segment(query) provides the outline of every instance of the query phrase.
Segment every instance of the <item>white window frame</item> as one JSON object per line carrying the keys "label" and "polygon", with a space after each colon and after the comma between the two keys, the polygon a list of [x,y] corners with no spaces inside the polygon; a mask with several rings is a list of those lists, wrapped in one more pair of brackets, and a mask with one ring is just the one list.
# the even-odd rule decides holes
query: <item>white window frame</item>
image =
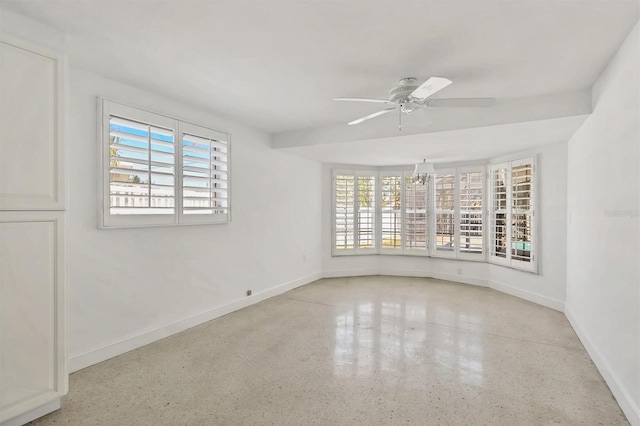
{"label": "white window frame", "polygon": [[[536,156],[532,156],[515,160],[489,165],[487,174],[486,185],[489,191],[489,203],[487,203],[487,212],[489,227],[487,234],[487,259],[491,263],[525,271],[537,273],[537,229],[536,206],[537,178]],[[515,259],[512,259],[512,245],[511,236],[513,223],[512,219],[513,211],[512,200],[513,196],[512,179],[512,168],[515,166],[525,165],[530,164],[532,169],[531,174],[532,178],[530,191],[531,209],[531,261],[527,262]],[[496,169],[506,169],[506,225],[506,257],[496,256],[492,254],[491,246],[493,243],[490,236],[493,235],[495,224],[495,216],[493,208],[494,189],[493,180],[493,176]]]}
{"label": "white window frame", "polygon": [[[165,115],[152,112],[107,99],[98,97],[98,116],[99,168],[101,174],[99,192],[99,203],[100,207],[99,228],[112,228],[166,226],[226,223],[230,222],[231,216],[231,166],[230,162],[231,154],[231,139],[229,134],[203,126],[194,124]],[[165,215],[151,214],[119,215],[111,215],[110,210],[110,155],[109,151],[110,143],[110,119],[112,115],[165,128],[173,129],[174,135],[174,213]],[[185,130],[205,133],[200,136],[225,140],[227,147],[227,194],[228,204],[226,213],[183,215],[182,182],[183,165],[182,156],[182,148],[183,140],[182,135]]]}
{"label": "white window frame", "polygon": [[[487,249],[487,258],[489,262],[504,266],[510,266],[510,260],[507,256],[509,251],[507,248],[510,237],[510,226],[506,225],[505,236],[506,241],[505,246],[505,257],[494,255],[494,237],[496,225],[494,204],[495,190],[493,179],[496,172],[500,169],[505,169],[505,190],[507,193],[510,189],[511,176],[510,178],[510,166],[509,162],[503,162],[489,165],[487,169],[486,186],[489,195],[486,210],[488,216]],[[505,223],[509,223],[509,196],[506,194],[505,203]]]}
{"label": "white window frame", "polygon": [[[431,210],[433,216],[430,225],[430,236],[432,236],[432,241],[430,247],[430,256],[436,258],[442,258],[475,261],[486,261],[487,254],[486,217],[486,197],[487,193],[486,186],[486,166],[465,166],[463,167],[452,167],[436,169],[436,174],[430,179],[430,183],[432,195],[430,199],[433,206]],[[460,251],[460,225],[461,221],[460,202],[460,175],[464,173],[470,173],[473,172],[478,172],[482,173],[483,179],[482,198],[483,202],[482,221],[483,222],[482,253],[468,253]],[[446,251],[436,249],[436,180],[438,175],[454,175],[454,250]]]}
{"label": "white window frame", "polygon": [[[379,176],[377,171],[373,171],[369,169],[356,170],[350,169],[332,169],[331,189],[332,199],[332,213],[331,215],[332,223],[331,227],[332,231],[331,243],[332,241],[332,256],[369,255],[374,255],[379,253],[379,249],[380,221],[378,204],[379,200]],[[354,176],[353,218],[353,248],[349,249],[336,249],[336,242],[336,179],[337,175]],[[374,248],[360,248],[358,236],[358,208],[359,194],[358,177],[374,177],[375,183],[374,206]]]}
{"label": "white window frame", "polygon": [[[406,227],[405,214],[405,189],[404,180],[405,172],[398,170],[385,170],[380,172],[378,178],[377,192],[379,201],[376,205],[377,214],[379,215],[378,238],[378,248],[380,254],[386,254],[397,255],[404,254],[405,250],[405,231]],[[382,242],[382,179],[387,177],[400,178],[400,214],[401,232],[400,230],[401,245],[396,248],[383,247]]]}
{"label": "white window frame", "polygon": [[403,174],[402,199],[402,212],[403,230],[402,235],[403,247],[402,254],[412,256],[429,256],[431,250],[430,246],[433,238],[430,225],[432,221],[431,217],[433,210],[433,204],[431,198],[432,191],[430,182],[433,177],[429,177],[428,181],[424,184],[425,188],[425,211],[425,221],[426,219],[425,228],[425,248],[411,248],[407,246],[407,234],[408,228],[407,223],[407,205],[406,190],[407,186],[406,181],[413,176],[412,172],[405,171]]}
{"label": "white window frame", "polygon": [[[487,185],[486,181],[487,171],[486,166],[469,166],[456,168],[456,234],[455,238],[456,244],[456,259],[475,261],[486,261],[488,251],[487,244],[487,228],[488,224],[487,205]],[[460,179],[461,174],[468,173],[478,173],[482,173],[482,208],[481,212],[482,216],[482,253],[471,253],[460,251],[461,232],[460,234],[461,224],[461,202]]]}
{"label": "white window frame", "polygon": [[[431,190],[432,216],[430,234],[432,238],[430,249],[432,257],[445,258],[450,258],[455,259],[457,256],[457,248],[458,244],[456,244],[458,231],[456,224],[457,224],[458,210],[458,187],[457,182],[458,176],[455,168],[446,168],[442,169],[437,169],[435,175],[431,176],[430,181]],[[444,250],[437,250],[436,244],[437,240],[436,236],[437,228],[437,214],[436,207],[437,189],[436,184],[438,175],[453,175],[454,183],[454,235],[453,239],[454,243],[454,249],[450,251]]]}
{"label": "white window frame", "polygon": [[[180,207],[177,211],[178,215],[178,220],[180,224],[204,224],[227,223],[230,221],[230,211],[231,207],[230,186],[231,182],[230,175],[230,136],[225,133],[212,129],[186,122],[178,122],[179,138],[180,166],[177,170],[177,177],[176,181],[181,183],[176,187],[176,193],[180,200]],[[227,195],[227,203],[226,212],[216,212],[209,214],[184,214],[183,197],[183,135],[186,133],[191,134],[221,142],[226,145],[227,153],[226,169],[227,185],[226,191]]]}

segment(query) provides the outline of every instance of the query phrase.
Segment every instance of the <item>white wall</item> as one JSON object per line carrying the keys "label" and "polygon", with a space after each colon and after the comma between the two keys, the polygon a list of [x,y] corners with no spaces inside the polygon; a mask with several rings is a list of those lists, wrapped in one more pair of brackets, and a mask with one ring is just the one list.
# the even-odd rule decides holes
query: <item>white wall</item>
{"label": "white wall", "polygon": [[[246,290],[251,289],[254,294],[292,281],[318,278],[320,270],[320,197],[316,189],[320,186],[321,164],[271,150],[268,135],[93,74],[73,68],[70,73],[71,99],[71,122],[68,244],[69,300],[69,350],[72,361],[75,356],[129,336],[168,325],[245,297]],[[97,229],[97,189],[96,99],[98,95],[230,132],[232,136],[231,179],[232,203],[232,223],[225,225],[101,230]]]}
{"label": "white wall", "polygon": [[[321,167],[319,163],[271,149],[269,135],[215,115],[76,68],[71,57],[69,77],[69,126],[67,174],[68,216],[67,226],[68,350],[72,370],[80,368],[295,286],[320,278],[320,189]],[[96,99],[98,95],[229,132],[232,136],[231,178],[232,192],[232,220],[231,224],[135,229],[98,230],[98,168]],[[67,38],[52,28],[15,14],[0,10],[0,26],[3,32],[64,52]],[[249,288],[255,293],[250,299],[244,295]]]}
{"label": "white wall", "polygon": [[594,113],[569,142],[568,192],[567,300],[565,312],[632,424],[640,425],[640,219],[637,212],[640,207],[640,166],[639,75],[640,30],[637,24],[593,88]]}

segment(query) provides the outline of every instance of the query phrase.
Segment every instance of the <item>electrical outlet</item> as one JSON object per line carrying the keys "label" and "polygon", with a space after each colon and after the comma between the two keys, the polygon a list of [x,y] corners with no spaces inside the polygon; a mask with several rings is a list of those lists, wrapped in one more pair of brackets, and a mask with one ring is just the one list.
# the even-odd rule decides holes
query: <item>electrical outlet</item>
{"label": "electrical outlet", "polygon": [[247,290],[246,294],[248,295],[246,296],[251,296],[252,294],[252,290]]}
{"label": "electrical outlet", "polygon": [[463,273],[463,269],[462,268],[458,268],[457,270],[457,274],[460,275],[464,274]]}

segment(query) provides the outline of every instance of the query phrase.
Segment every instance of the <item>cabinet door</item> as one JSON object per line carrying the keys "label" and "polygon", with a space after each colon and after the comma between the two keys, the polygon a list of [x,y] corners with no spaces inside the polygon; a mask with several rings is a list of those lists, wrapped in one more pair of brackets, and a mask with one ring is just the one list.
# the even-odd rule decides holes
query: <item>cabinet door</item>
{"label": "cabinet door", "polygon": [[64,208],[62,139],[64,135],[64,61],[55,55],[12,41],[0,40],[0,210],[60,210]]}
{"label": "cabinet door", "polygon": [[25,412],[64,395],[67,389],[66,360],[63,328],[64,320],[63,212],[0,212],[0,384],[0,422]]}

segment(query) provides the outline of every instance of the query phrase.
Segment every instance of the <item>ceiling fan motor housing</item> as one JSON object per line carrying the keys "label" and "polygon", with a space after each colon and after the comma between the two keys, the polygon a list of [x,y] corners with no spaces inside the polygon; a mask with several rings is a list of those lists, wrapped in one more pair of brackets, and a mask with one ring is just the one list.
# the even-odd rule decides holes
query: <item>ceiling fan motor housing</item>
{"label": "ceiling fan motor housing", "polygon": [[393,88],[389,93],[389,101],[394,103],[401,104],[403,112],[411,112],[420,107],[411,96],[412,92],[419,87],[419,85],[416,78],[409,77],[399,80],[399,85]]}

